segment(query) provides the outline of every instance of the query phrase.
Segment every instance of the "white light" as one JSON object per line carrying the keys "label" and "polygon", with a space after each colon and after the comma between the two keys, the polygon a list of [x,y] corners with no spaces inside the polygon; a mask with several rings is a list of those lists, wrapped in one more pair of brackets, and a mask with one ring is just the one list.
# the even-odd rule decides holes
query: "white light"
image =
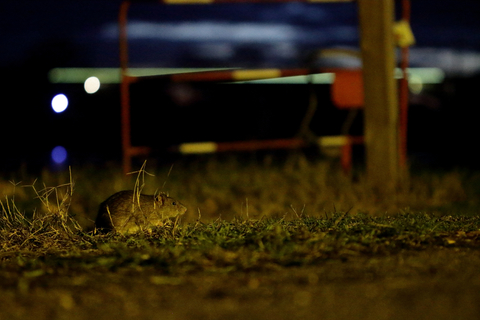
{"label": "white light", "polygon": [[93,76],[88,78],[87,78],[84,83],[84,88],[87,93],[92,94],[98,91],[100,87],[100,82],[98,78]]}
{"label": "white light", "polygon": [[62,164],[67,158],[67,153],[66,149],[62,146],[57,146],[52,150],[51,155],[52,160],[57,164]]}
{"label": "white light", "polygon": [[68,106],[68,101],[67,97],[63,94],[58,94],[52,99],[51,104],[52,108],[56,113],[60,113],[64,111]]}
{"label": "white light", "polygon": [[409,81],[408,85],[411,92],[415,94],[420,94],[422,91],[423,87],[423,83],[422,78],[416,75],[412,74],[409,77]]}

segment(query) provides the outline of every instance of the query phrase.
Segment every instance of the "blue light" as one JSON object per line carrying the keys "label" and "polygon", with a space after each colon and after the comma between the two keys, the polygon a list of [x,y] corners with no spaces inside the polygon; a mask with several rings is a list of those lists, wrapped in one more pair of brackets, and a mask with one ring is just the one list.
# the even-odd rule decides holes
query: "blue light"
{"label": "blue light", "polygon": [[52,160],[57,164],[61,164],[65,162],[67,158],[67,153],[66,149],[62,146],[58,146],[52,149],[51,156]]}

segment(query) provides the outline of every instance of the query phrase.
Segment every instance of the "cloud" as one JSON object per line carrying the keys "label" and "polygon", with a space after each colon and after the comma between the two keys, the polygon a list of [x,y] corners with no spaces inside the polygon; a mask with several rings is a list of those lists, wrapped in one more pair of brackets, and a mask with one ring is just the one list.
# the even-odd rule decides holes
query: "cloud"
{"label": "cloud", "polygon": [[412,48],[410,51],[410,61],[412,66],[427,67],[436,67],[441,69],[448,74],[454,74],[471,75],[480,72],[480,53],[474,51],[460,50],[445,48],[430,48]]}
{"label": "cloud", "polygon": [[[214,22],[208,22],[162,23],[157,23],[138,21],[133,21],[128,24],[128,33],[129,39],[146,40],[146,39],[172,41],[191,41],[195,42],[206,41],[239,42],[258,42],[267,43],[287,41],[292,41],[298,38],[300,31],[295,27],[284,24],[270,23],[244,22],[240,23]],[[116,25],[108,25],[102,32],[103,37],[110,38],[118,38],[118,29]]]}

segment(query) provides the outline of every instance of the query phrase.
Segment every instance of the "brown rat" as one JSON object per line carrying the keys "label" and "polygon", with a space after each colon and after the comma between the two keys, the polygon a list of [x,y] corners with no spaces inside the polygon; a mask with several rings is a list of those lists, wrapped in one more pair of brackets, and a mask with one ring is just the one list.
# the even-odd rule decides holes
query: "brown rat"
{"label": "brown rat", "polygon": [[151,229],[156,226],[161,226],[166,219],[176,217],[185,213],[187,209],[184,205],[163,193],[152,195],[148,195],[140,194],[130,190],[117,192],[101,203],[95,223],[96,228],[105,231],[116,231],[123,234],[132,233],[140,230]]}

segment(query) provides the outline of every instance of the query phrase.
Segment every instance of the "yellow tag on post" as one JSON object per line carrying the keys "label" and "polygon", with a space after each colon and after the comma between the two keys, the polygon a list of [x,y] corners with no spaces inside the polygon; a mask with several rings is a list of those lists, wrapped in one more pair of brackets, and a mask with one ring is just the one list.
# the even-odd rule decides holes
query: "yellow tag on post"
{"label": "yellow tag on post", "polygon": [[405,20],[400,20],[394,24],[394,35],[396,43],[397,46],[402,47],[407,47],[412,45],[415,44],[415,39],[409,23]]}

